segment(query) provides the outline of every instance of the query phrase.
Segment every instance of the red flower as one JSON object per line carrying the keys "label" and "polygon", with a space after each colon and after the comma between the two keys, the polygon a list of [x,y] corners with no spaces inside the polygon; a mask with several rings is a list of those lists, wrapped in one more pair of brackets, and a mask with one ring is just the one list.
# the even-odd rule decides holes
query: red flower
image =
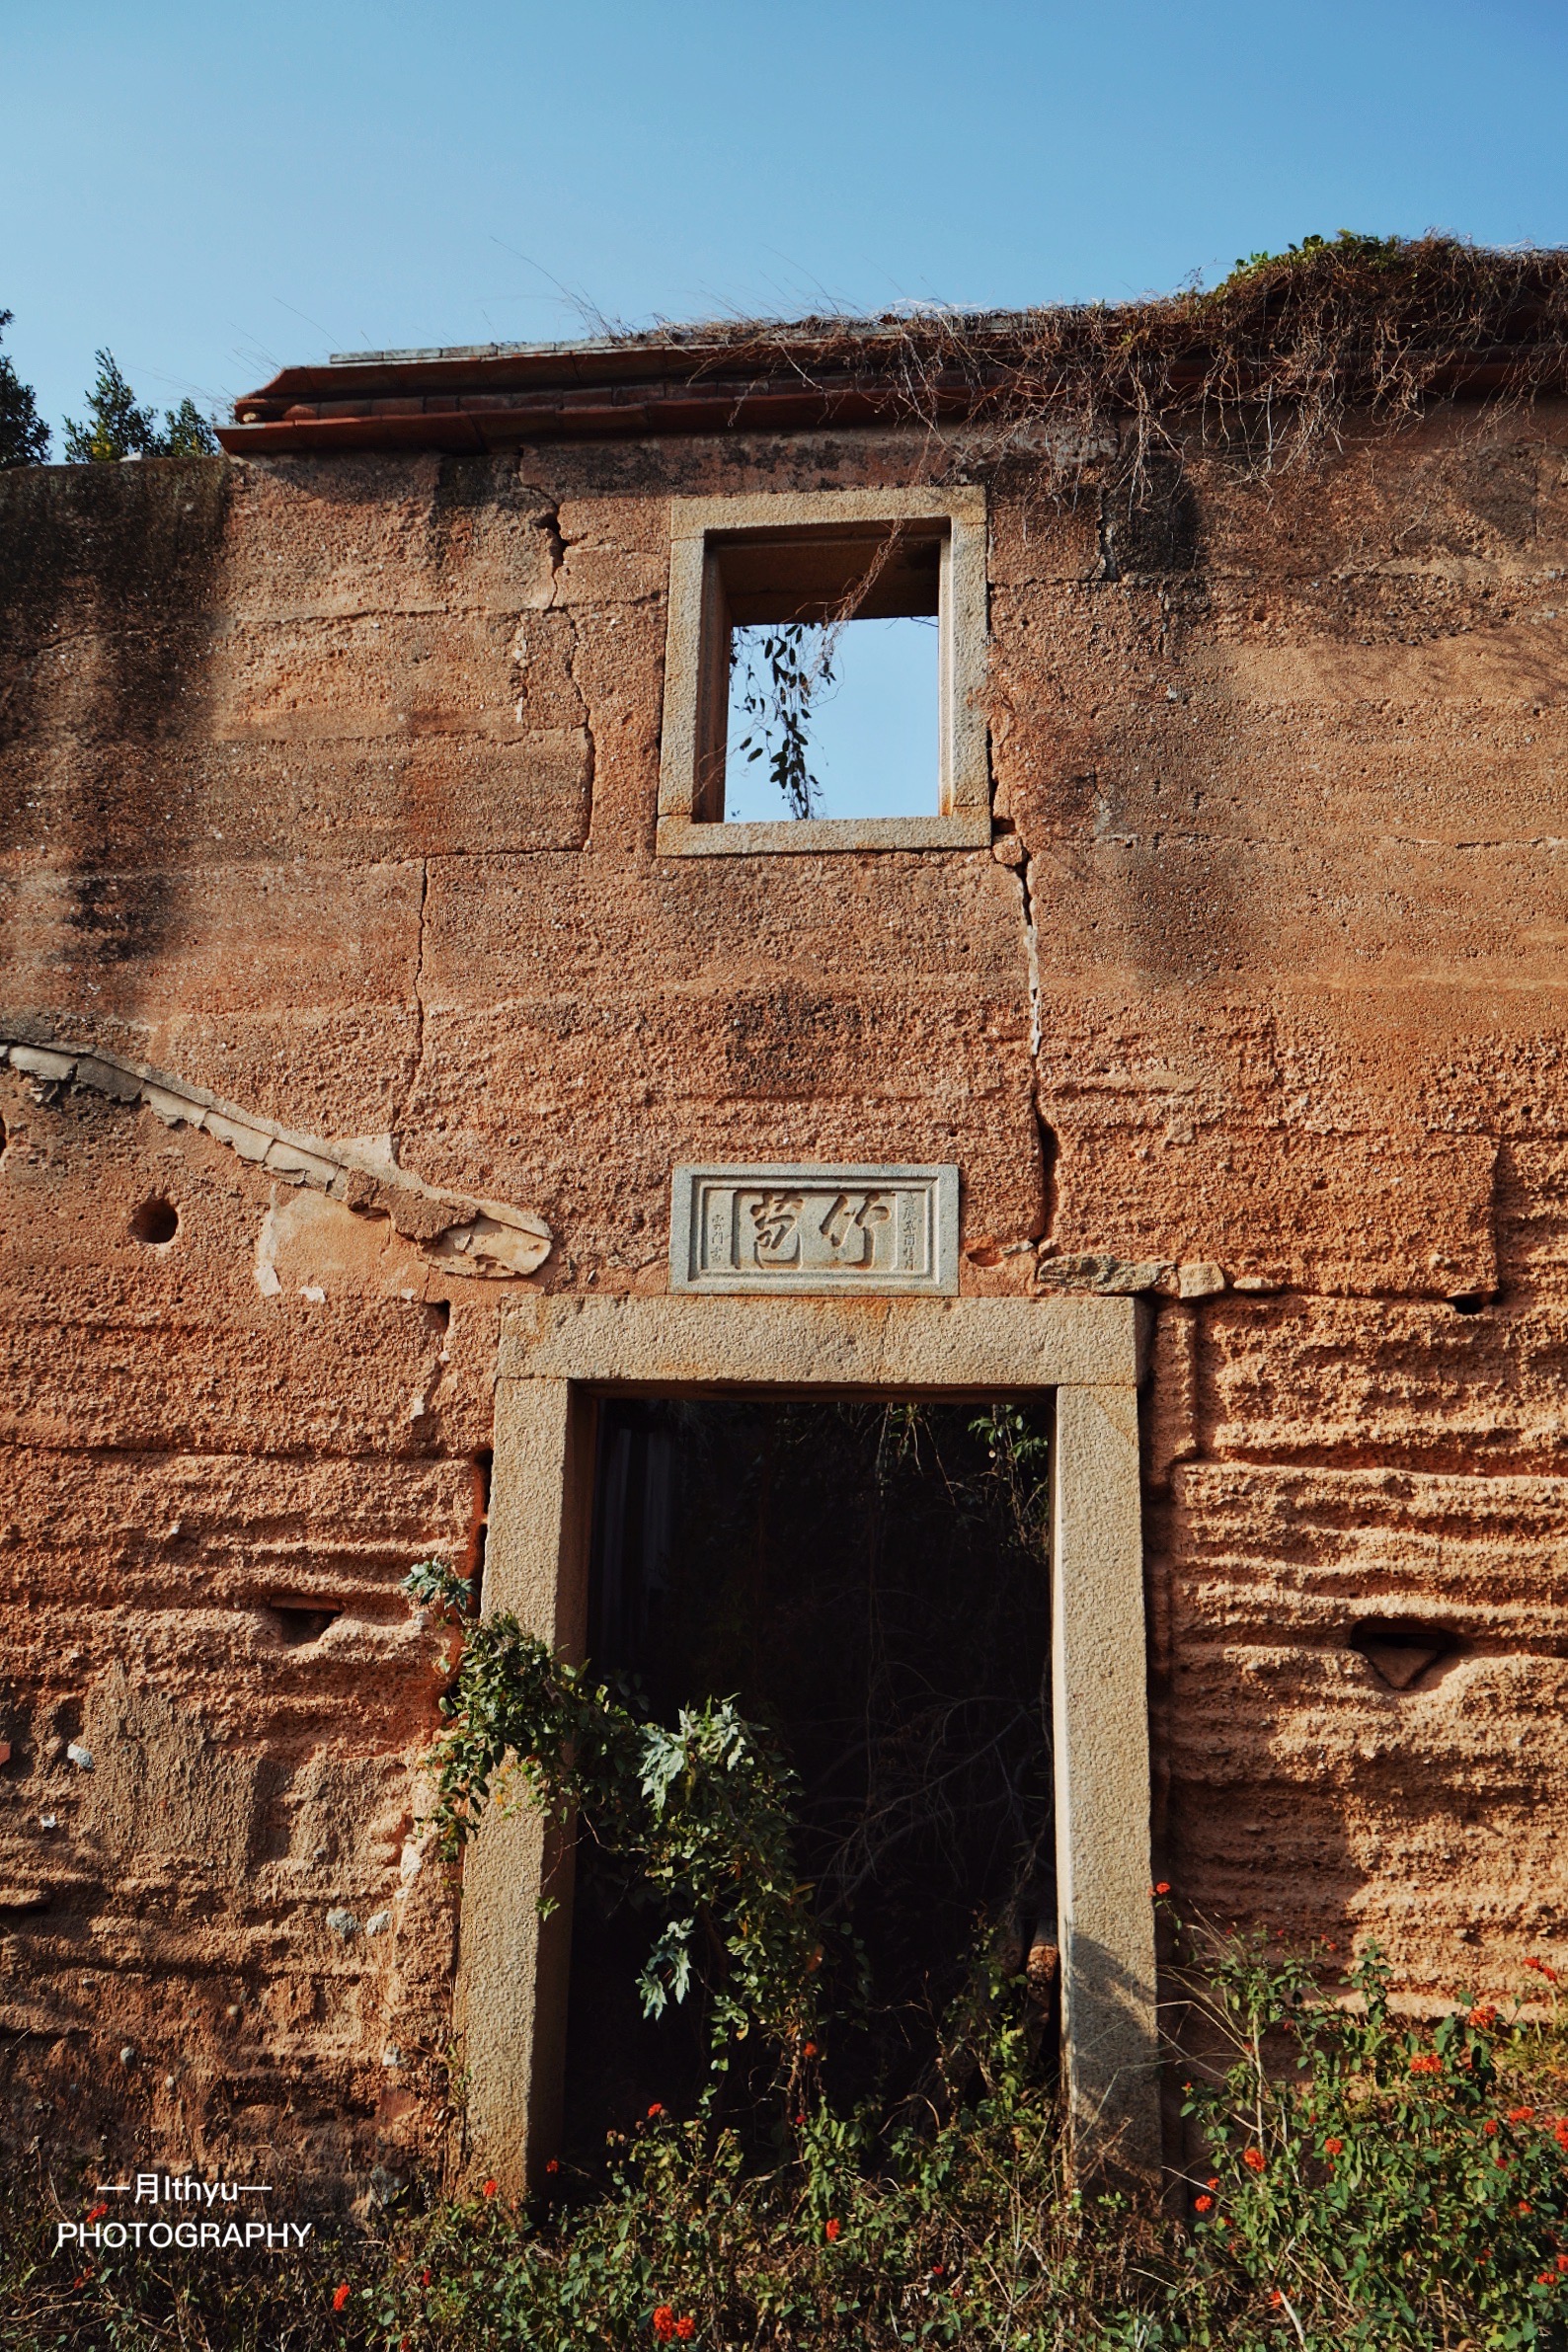
{"label": "red flower", "polygon": [[545,2165],[546,2174],[552,2175],[559,2172],[559,2160],[552,2157]]}
{"label": "red flower", "polygon": [[653,2120],[659,2118],[666,2112],[663,2103],[656,2101],[649,2106],[647,2113],[647,2120]]}
{"label": "red flower", "polygon": [[837,2240],[841,2231],[841,2222],[835,2218],[829,2218],[824,2225],[824,2236],[829,2243]]}
{"label": "red flower", "polygon": [[1488,2029],[1497,2023],[1499,2013],[1496,2007],[1489,2003],[1482,2003],[1470,2008],[1467,2021],[1473,2028]]}
{"label": "red flower", "polygon": [[1534,2111],[1528,2107],[1516,2107],[1508,2111],[1507,2121],[1514,2124],[1530,2121]]}
{"label": "red flower", "polygon": [[424,2287],[428,2287],[431,2283],[431,2273],[428,2267],[422,2271],[420,2284]]}
{"label": "red flower", "polygon": [[1518,2206],[1518,2211],[1522,2216],[1529,2214],[1532,2210],[1531,2205],[1529,2200],[1520,2200]]}
{"label": "red flower", "polygon": [[655,2308],[651,2322],[655,2335],[662,2341],[671,2340],[675,2333],[675,2315],[671,2307],[666,2303]]}
{"label": "red flower", "polygon": [[1525,1961],[1526,1968],[1534,1971],[1554,1985],[1559,1981],[1557,1970],[1545,1961],[1531,1956]]}
{"label": "red flower", "polygon": [[1568,2273],[1568,2254],[1560,2253],[1556,2258],[1556,2267],[1559,2273]]}
{"label": "red flower", "polygon": [[1436,2052],[1416,2054],[1410,2061],[1409,2072],[1414,2075],[1440,2075],[1443,2070],[1443,2063],[1441,2058]]}
{"label": "red flower", "polygon": [[348,2282],[340,2284],[336,2289],[333,2298],[333,2308],[335,2312],[341,2312],[350,2300],[351,2288]]}
{"label": "red flower", "polygon": [[675,2322],[674,2333],[677,2339],[688,2342],[695,2334],[695,2319],[690,2313],[681,2315]]}
{"label": "red flower", "polygon": [[1282,2307],[1285,2300],[1282,2291],[1276,2289],[1271,2291],[1271,2305],[1276,2308]]}
{"label": "red flower", "polygon": [[945,2273],[945,2263],[938,2261],[931,2266],[931,2277],[942,2277]]}
{"label": "red flower", "polygon": [[1483,2124],[1482,2129],[1485,2136],[1496,2136],[1499,2130],[1499,2126],[1496,2120],[1488,2119]]}
{"label": "red flower", "polygon": [[1217,2190],[1220,2185],[1219,2175],[1210,2176],[1208,2180],[1208,2187],[1212,2190]]}
{"label": "red flower", "polygon": [[1550,2286],[1556,2283],[1553,2273],[1545,2272],[1538,2275],[1535,2283],[1544,2286]]}
{"label": "red flower", "polygon": [[1251,2171],[1261,2174],[1266,2168],[1266,2159],[1262,2150],[1254,2147],[1244,2151],[1242,2160]]}
{"label": "red flower", "polygon": [[1336,2156],[1343,2152],[1344,2144],[1342,2138],[1332,2137],[1325,2140],[1324,2145],[1325,2153],[1330,2156]]}
{"label": "red flower", "polygon": [[1563,2118],[1558,2120],[1553,2128],[1555,2137],[1560,2147],[1568,2152],[1568,2118]]}
{"label": "red flower", "polygon": [[1167,1895],[1171,1892],[1170,1882],[1161,1881],[1156,1883],[1152,1890],[1155,1897],[1162,1897]]}
{"label": "red flower", "polygon": [[1213,2208],[1215,2201],[1213,2195],[1205,2193],[1198,2196],[1195,2201],[1195,2209],[1200,2213],[1206,2213]]}
{"label": "red flower", "polygon": [[809,2059],[814,2058],[818,2053],[818,2044],[813,2040],[808,2040],[804,2046],[804,2056]]}
{"label": "red flower", "polygon": [[106,2201],[101,2201],[96,2204],[87,2217],[87,2224],[97,2223],[110,2210]]}
{"label": "red flower", "polygon": [[495,2178],[487,2178],[483,2185],[483,2195],[488,2199],[492,2199],[498,2194],[499,2184]]}

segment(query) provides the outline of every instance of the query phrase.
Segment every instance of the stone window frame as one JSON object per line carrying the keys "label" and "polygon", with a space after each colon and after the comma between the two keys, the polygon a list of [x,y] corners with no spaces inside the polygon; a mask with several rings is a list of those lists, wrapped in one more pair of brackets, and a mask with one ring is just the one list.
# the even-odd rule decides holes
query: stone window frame
{"label": "stone window frame", "polygon": [[[1150,1789],[1137,1405],[1146,1325],[1137,1300],[1107,1297],[1037,1300],[647,1297],[596,1299],[545,1296],[505,1315],[498,1361],[492,1485],[483,1592],[485,1614],[512,1610],[525,1628],[576,1658],[585,1650],[597,1398],[610,1393],[939,1396],[1047,1395],[1054,1401],[1052,1616],[1056,1823],[1064,2057],[1075,2161],[1159,2172],[1154,1917],[1150,1883]],[[536,2183],[561,2130],[571,1936],[570,1858],[553,1852],[534,1814],[490,1812],[464,1858],[456,2013],[467,2088],[468,2158],[517,2194]],[[536,1901],[548,1869],[561,1906],[541,1923]]]}
{"label": "stone window frame", "polygon": [[[963,488],[750,494],[671,500],[671,540],[657,844],[659,855],[722,855],[881,850],[970,850],[988,847],[991,839],[988,741],[982,702],[987,642],[986,503],[982,488]],[[936,815],[739,823],[699,817],[699,762],[722,685],[717,564],[710,542],[720,536],[787,537],[824,524],[919,523],[939,529],[943,541],[939,597],[939,806]]]}

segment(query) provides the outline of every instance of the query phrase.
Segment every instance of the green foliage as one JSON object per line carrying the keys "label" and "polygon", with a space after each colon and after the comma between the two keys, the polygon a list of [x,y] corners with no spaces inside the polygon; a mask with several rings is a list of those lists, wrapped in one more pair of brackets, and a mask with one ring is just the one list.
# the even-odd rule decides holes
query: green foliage
{"label": "green foliage", "polygon": [[833,682],[834,628],[824,623],[794,622],[775,626],[735,630],[732,639],[732,666],[741,672],[739,701],[748,729],[735,748],[750,763],[767,758],[769,777],[780,793],[790,817],[806,820],[818,812],[823,789],[811,770],[810,722],[814,697]]}
{"label": "green foliage", "polygon": [[1397,271],[1409,250],[1409,241],[1396,237],[1381,237],[1341,229],[1332,241],[1315,233],[1289,247],[1283,256],[1260,250],[1236,259],[1233,269],[1216,291],[1222,292],[1238,287],[1251,277],[1292,268],[1310,273],[1320,268],[1325,261],[1342,263],[1365,269]]}
{"label": "green foliage", "polygon": [[[42,463],[47,459],[50,437],[48,428],[38,412],[33,388],[21,381],[10,358],[0,353],[0,470]],[[13,312],[0,310],[0,337],[13,318]]]}
{"label": "green foliage", "polygon": [[764,2161],[725,2122],[656,2113],[611,2148],[608,2179],[591,2189],[547,2173],[542,2197],[518,2208],[485,2187],[398,2215],[284,2265],[172,2270],[159,2258],[100,2258],[84,2273],[49,2256],[48,2194],[33,2183],[6,2214],[0,2307],[2,2351],[328,2352],[595,2352],[673,2341],[761,2352],[894,2352],[895,2346],[1019,2352],[1557,2352],[1568,2337],[1568,2043],[1561,2021],[1465,2001],[1425,2025],[1393,2014],[1385,1966],[1372,1954],[1340,1980],[1299,1955],[1271,1958],[1261,1938],[1210,1940],[1186,1970],[1185,2107],[1196,2159],[1180,2213],[1068,2177],[1056,2100],[1040,2067],[1027,1998],[1016,1984],[980,1972],[970,2002],[985,2029],[972,2092],[949,2113],[837,2114],[820,2094],[804,2093],[792,2139]]}
{"label": "green foliage", "polygon": [[154,409],[140,407],[111,353],[102,349],[95,354],[98,372],[94,386],[87,395],[88,416],[84,424],[66,420],[64,431],[65,457],[69,463],[116,462],[134,456],[185,456],[216,453],[217,443],[214,431],[188,395],[175,410],[165,411],[161,430]]}
{"label": "green foliage", "polygon": [[[1491,2348],[1561,2345],[1568,2322],[1568,2118],[1541,2100],[1540,2078],[1562,2098],[1561,2036],[1505,2017],[1493,2003],[1463,2002],[1427,2028],[1391,2013],[1387,1964],[1373,1951],[1349,1970],[1341,1998],[1325,1999],[1306,1962],[1269,1962],[1261,1939],[1219,1945],[1211,1955],[1204,2010],[1228,2038],[1235,2056],[1221,2072],[1188,2082],[1184,2112],[1194,2120],[1213,2168],[1194,2200],[1194,2265],[1218,2293],[1264,2292],[1309,2352],[1470,2343]],[[1282,2079],[1264,2061],[1273,2041],[1291,2048],[1298,2080]]]}
{"label": "green foliage", "polygon": [[775,2056],[782,2079],[798,2082],[820,2018],[823,1946],[809,1888],[799,1883],[792,1863],[791,1776],[762,1734],[724,1699],[681,1711],[673,1729],[647,1720],[628,1686],[597,1682],[522,1631],[513,1615],[502,1614],[468,1625],[454,1688],[441,1702],[448,1721],[433,1753],[438,1791],[433,1819],[445,1850],[454,1853],[474,1834],[487,1801],[530,1804],[558,1829],[574,1822],[664,1916],[637,1983],[645,2014],[655,2017],[700,1983],[706,1997],[713,2086],[728,2069],[734,2049],[756,2033]]}

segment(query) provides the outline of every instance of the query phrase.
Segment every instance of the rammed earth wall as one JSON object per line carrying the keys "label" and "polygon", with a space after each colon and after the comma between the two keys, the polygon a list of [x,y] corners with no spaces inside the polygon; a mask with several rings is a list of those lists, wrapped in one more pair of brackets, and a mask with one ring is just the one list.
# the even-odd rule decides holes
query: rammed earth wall
{"label": "rammed earth wall", "polygon": [[[1258,487],[1210,454],[1140,516],[1092,475],[1060,505],[1019,461],[988,479],[990,849],[660,859],[655,850],[671,498],[986,478],[963,441],[886,430],[545,443],[473,456],[399,450],[39,470],[0,477],[0,971],[5,1315],[0,2050],[10,2130],[206,2163],[263,2156],[352,2185],[438,2153],[457,1913],[416,1831],[441,1644],[397,1593],[414,1558],[479,1554],[501,1310],[528,1292],[662,1294],[676,1163],[959,1163],[964,1295],[1140,1291],[1154,1318],[1143,1409],[1155,1871],[1212,1916],[1386,1944],[1409,1997],[1511,1985],[1526,1953],[1568,1948],[1568,1895],[1554,1807],[1565,1764],[1568,1287],[1562,777],[1568,750],[1568,407],[1448,410],[1401,435],[1355,438],[1314,477]],[[538,1272],[453,1260],[453,1203],[542,1218],[553,1244]],[[1349,1643],[1358,1623],[1406,1616],[1456,1646],[1401,1691]],[[245,1113],[329,1171],[307,1182],[220,1131]],[[117,1090],[48,1063],[97,1052],[134,1079]]]}

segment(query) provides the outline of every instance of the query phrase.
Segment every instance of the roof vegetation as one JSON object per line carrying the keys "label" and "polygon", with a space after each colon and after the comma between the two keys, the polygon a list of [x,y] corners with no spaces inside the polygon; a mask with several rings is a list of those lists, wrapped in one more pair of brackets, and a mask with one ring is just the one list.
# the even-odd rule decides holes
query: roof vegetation
{"label": "roof vegetation", "polygon": [[799,374],[821,384],[847,370],[897,383],[909,419],[938,424],[959,405],[1011,440],[1023,425],[1074,426],[1091,437],[1113,418],[1134,420],[1137,455],[1178,442],[1195,423],[1244,450],[1260,473],[1296,468],[1336,448],[1352,410],[1387,426],[1413,418],[1431,399],[1467,393],[1519,401],[1561,383],[1568,353],[1568,249],[1491,249],[1446,234],[1388,238],[1342,229],[1335,237],[1308,236],[1283,254],[1251,253],[1212,289],[1199,284],[1134,302],[982,314],[932,307],[874,319],[812,317],[783,327],[750,322],[663,329],[649,340],[692,346],[696,373]]}

